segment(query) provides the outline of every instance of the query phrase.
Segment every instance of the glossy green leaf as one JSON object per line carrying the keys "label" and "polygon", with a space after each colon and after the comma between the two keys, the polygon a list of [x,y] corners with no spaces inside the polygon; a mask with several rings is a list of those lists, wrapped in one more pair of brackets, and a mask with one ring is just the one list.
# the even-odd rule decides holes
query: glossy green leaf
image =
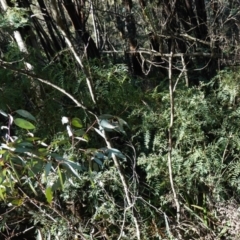
{"label": "glossy green leaf", "polygon": [[26,119],[32,120],[36,122],[36,119],[32,114],[25,110],[21,109],[17,110],[16,112],[23,117],[28,118]]}
{"label": "glossy green leaf", "polygon": [[35,126],[33,124],[26,120],[21,118],[16,118],[15,120],[14,118],[14,123],[19,127],[23,129],[32,130],[30,129],[35,129]]}
{"label": "glossy green leaf", "polygon": [[120,158],[122,159],[126,159],[126,158],[118,149],[112,148],[110,148],[108,149],[109,157],[113,157],[113,155],[115,155]]}
{"label": "glossy green leaf", "polygon": [[82,128],[83,126],[83,125],[80,119],[78,118],[73,118],[71,122],[72,126],[79,128]]}
{"label": "glossy green leaf", "polygon": [[99,121],[100,126],[104,128],[105,129],[115,129],[117,126],[114,125],[109,123],[110,122],[104,119],[103,119]]}

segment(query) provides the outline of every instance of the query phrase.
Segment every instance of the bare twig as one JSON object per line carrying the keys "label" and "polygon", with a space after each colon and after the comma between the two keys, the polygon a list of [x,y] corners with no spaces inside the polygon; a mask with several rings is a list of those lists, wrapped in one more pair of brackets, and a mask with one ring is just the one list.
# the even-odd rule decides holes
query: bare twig
{"label": "bare twig", "polygon": [[183,56],[181,56],[182,63],[183,67],[174,85],[173,92],[175,92],[177,85],[182,75],[184,74],[187,88],[189,85],[188,77],[187,72],[185,61]]}
{"label": "bare twig", "polygon": [[[169,59],[169,84],[170,102],[170,106],[171,104],[170,111],[170,122],[168,132],[169,134],[168,139],[169,143],[168,156],[168,162],[169,176],[171,187],[173,194],[174,199],[176,207],[177,215],[176,214],[177,220],[178,224],[179,223],[180,215],[180,206],[176,192],[173,180],[172,165],[172,151],[173,147],[172,136],[173,127],[174,119],[174,103],[173,88],[172,69],[172,56],[170,56]],[[173,52],[171,52],[171,55],[173,55]]]}

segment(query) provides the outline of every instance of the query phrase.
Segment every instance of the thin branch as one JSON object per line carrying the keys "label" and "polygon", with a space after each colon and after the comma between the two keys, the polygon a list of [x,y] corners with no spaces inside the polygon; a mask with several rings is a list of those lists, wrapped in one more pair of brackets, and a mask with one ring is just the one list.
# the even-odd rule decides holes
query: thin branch
{"label": "thin branch", "polygon": [[185,61],[183,56],[181,56],[182,63],[183,67],[175,83],[173,90],[173,92],[175,92],[177,85],[182,75],[184,74],[187,88],[189,86],[189,82],[188,79],[186,66]]}
{"label": "thin branch", "polygon": [[157,52],[153,50],[143,49],[145,48],[139,48],[138,50],[132,51],[124,51],[120,50],[108,51],[102,51],[102,53],[134,53],[147,54],[153,56],[170,57],[174,58],[175,57],[187,56],[192,57],[200,56],[205,57],[220,57],[220,55],[212,53],[203,52],[185,53],[173,53],[175,54],[163,53]]}
{"label": "thin branch", "polygon": [[[173,88],[172,69],[172,56],[170,56],[169,59],[169,72],[168,70],[169,78],[169,84],[170,102],[170,106],[171,104],[170,111],[170,122],[168,132],[169,134],[168,139],[169,143],[168,156],[168,162],[169,176],[171,187],[173,194],[174,199],[176,207],[177,215],[176,214],[177,220],[178,224],[179,223],[180,217],[180,206],[176,192],[173,180],[172,165],[172,151],[173,147],[172,136],[173,127],[174,119],[174,103]],[[170,55],[174,55],[172,51]]]}

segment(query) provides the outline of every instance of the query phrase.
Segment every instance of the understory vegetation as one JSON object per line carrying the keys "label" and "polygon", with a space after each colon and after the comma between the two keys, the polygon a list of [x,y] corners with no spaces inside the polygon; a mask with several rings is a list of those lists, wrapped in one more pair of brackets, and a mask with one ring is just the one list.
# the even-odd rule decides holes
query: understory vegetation
{"label": "understory vegetation", "polygon": [[148,239],[226,239],[235,240],[240,239],[240,155],[240,87],[239,46],[239,27],[240,13],[237,1],[120,1],[41,1],[3,1],[0,10],[0,174],[0,239],[79,239],[83,240]]}

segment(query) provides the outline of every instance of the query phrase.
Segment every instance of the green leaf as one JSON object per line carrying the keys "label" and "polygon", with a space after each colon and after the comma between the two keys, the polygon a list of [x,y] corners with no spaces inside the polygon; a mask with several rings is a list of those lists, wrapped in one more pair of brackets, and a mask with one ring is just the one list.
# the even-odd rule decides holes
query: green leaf
{"label": "green leaf", "polygon": [[15,150],[16,153],[23,153],[27,152],[31,153],[33,151],[31,149],[23,147],[17,147]]}
{"label": "green leaf", "polygon": [[71,122],[72,126],[79,128],[82,128],[83,126],[83,125],[80,119],[78,118],[73,118]]}
{"label": "green leaf", "polygon": [[17,146],[31,147],[33,147],[33,144],[29,142],[21,142],[17,144],[19,145]]}
{"label": "green leaf", "polygon": [[101,119],[99,120],[104,119],[109,119],[113,118],[113,115],[107,114],[103,114],[99,116],[98,119]]}
{"label": "green leaf", "polygon": [[61,156],[55,153],[52,153],[50,154],[49,155],[54,158],[58,161],[62,161],[66,159]]}
{"label": "green leaf", "polygon": [[39,137],[27,137],[25,140],[33,142],[37,140],[41,140],[40,139]]}
{"label": "green leaf", "polygon": [[17,126],[21,128],[30,130],[31,129],[35,129],[35,126],[33,124],[26,120],[21,118],[18,118],[14,119],[14,122]]}
{"label": "green leaf", "polygon": [[117,149],[113,148],[109,148],[108,150],[109,154],[109,157],[113,157],[113,155],[115,155],[120,158],[122,159],[126,159],[126,157]]}
{"label": "green leaf", "polygon": [[38,195],[35,189],[32,184],[31,180],[29,179],[28,178],[27,182],[29,185],[31,189],[36,196],[38,196]]}
{"label": "green leaf", "polygon": [[25,110],[21,109],[15,111],[17,112],[17,113],[23,117],[28,118],[26,119],[32,120],[36,122],[36,119],[32,114]]}
{"label": "green leaf", "polygon": [[101,216],[105,219],[109,219],[110,217],[110,215],[106,213],[105,213]]}
{"label": "green leaf", "polygon": [[61,190],[63,189],[63,187],[62,183],[64,183],[66,179],[66,177],[64,173],[61,173],[61,179],[59,178],[58,177],[52,186],[52,191]]}
{"label": "green leaf", "polygon": [[52,162],[48,162],[45,166],[45,177],[47,178],[52,166]]}
{"label": "green leaf", "polygon": [[104,135],[99,129],[95,128],[93,129],[101,136],[105,139],[105,136]]}
{"label": "green leaf", "polygon": [[0,186],[0,198],[3,200],[5,200],[6,196],[6,190],[5,186],[1,185]]}
{"label": "green leaf", "polygon": [[102,166],[103,164],[101,160],[95,157],[93,159],[98,165]]}
{"label": "green leaf", "polygon": [[46,198],[48,203],[51,204],[52,203],[53,195],[52,189],[49,187],[48,187],[45,192],[45,196]]}
{"label": "green leaf", "polygon": [[48,153],[48,149],[44,148],[39,148],[38,150],[38,154],[41,156],[46,156]]}
{"label": "green leaf", "polygon": [[75,170],[72,165],[73,164],[70,164],[66,162],[61,164],[64,165],[79,179],[82,180],[80,177],[80,176],[77,172],[76,170],[75,172]]}
{"label": "green leaf", "polygon": [[117,116],[118,122],[120,127],[123,128],[124,125],[128,127],[129,129],[129,126],[126,121],[125,121],[122,119],[118,117]]}
{"label": "green leaf", "polygon": [[15,206],[21,206],[23,204],[24,200],[25,199],[19,198],[20,199],[15,199],[10,202]]}
{"label": "green leaf", "polygon": [[78,129],[74,131],[74,135],[79,137],[84,135],[85,134],[85,130],[83,129]]}
{"label": "green leaf", "polygon": [[8,117],[8,114],[3,111],[4,110],[0,110],[0,114],[6,117]]}
{"label": "green leaf", "polygon": [[79,163],[71,161],[71,160],[64,159],[64,163],[70,164],[74,169],[82,170],[82,167]]}
{"label": "green leaf", "polygon": [[108,131],[112,131],[112,130],[117,128],[118,126],[111,124],[110,124],[108,120],[104,119],[103,119],[99,121],[99,125],[105,130]]}
{"label": "green leaf", "polygon": [[62,190],[63,188],[63,179],[60,167],[58,165],[58,174],[61,186]]}

